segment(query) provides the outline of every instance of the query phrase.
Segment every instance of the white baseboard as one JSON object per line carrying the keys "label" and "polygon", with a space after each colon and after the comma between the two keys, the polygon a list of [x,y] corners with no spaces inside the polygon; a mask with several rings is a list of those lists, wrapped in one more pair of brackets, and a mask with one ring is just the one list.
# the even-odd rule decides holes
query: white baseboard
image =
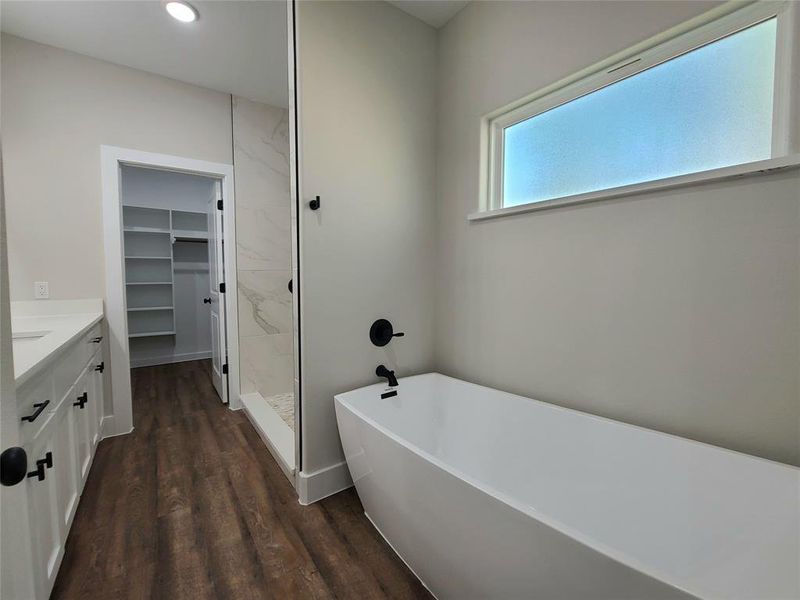
{"label": "white baseboard", "polygon": [[241,396],[235,397],[229,388],[228,406],[229,410],[237,411],[242,409],[243,405],[241,400]]}
{"label": "white baseboard", "polygon": [[100,435],[101,439],[104,439],[130,433],[133,431],[133,427],[126,431],[117,431],[114,415],[108,415],[101,418],[100,431]]}
{"label": "white baseboard", "polygon": [[269,406],[259,392],[241,395],[241,404],[247,417],[288,479],[294,484],[295,461],[294,454],[294,433],[278,414]]}
{"label": "white baseboard", "polygon": [[204,351],[191,353],[174,354],[151,357],[135,359],[131,359],[130,364],[131,368],[143,367],[177,363],[206,359],[213,357],[211,351]]}
{"label": "white baseboard", "polygon": [[100,431],[101,439],[103,439],[117,435],[115,427],[115,421],[113,415],[108,415],[101,418]]}
{"label": "white baseboard", "polygon": [[300,504],[305,505],[311,504],[353,486],[353,484],[346,461],[343,461],[310,473],[300,471],[297,478],[297,488]]}

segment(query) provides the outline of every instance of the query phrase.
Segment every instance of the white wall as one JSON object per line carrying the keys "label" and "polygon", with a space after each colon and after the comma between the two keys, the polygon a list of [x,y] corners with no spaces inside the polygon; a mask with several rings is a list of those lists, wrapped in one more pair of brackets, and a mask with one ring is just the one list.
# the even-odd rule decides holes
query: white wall
{"label": "white wall", "polygon": [[[302,470],[307,475],[343,461],[334,412],[333,394],[376,382],[375,367],[383,362],[403,376],[431,369],[433,341],[435,124],[435,30],[383,2],[298,2],[300,114],[302,131],[299,146],[301,165],[301,271],[303,405]],[[367,335],[372,321],[383,316],[407,334],[382,350],[372,346]],[[310,211],[305,203],[318,194],[323,202],[320,211]]]}
{"label": "white wall", "polygon": [[441,31],[439,39],[436,366],[442,372],[485,385],[781,461],[800,462],[800,310],[800,273],[798,269],[800,177],[796,172],[721,183],[469,224],[465,217],[478,207],[479,117],[714,6],[703,2],[474,2]]}
{"label": "white wall", "polygon": [[6,180],[11,300],[33,299],[33,281],[49,280],[51,298],[61,299],[105,296],[100,171],[100,145],[106,144],[231,164],[230,96],[3,34],[0,94]]}

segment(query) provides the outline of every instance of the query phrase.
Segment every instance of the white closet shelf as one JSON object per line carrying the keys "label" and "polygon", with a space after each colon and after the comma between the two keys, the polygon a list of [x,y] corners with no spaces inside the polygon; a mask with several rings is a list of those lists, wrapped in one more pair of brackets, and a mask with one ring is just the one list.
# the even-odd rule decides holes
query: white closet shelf
{"label": "white closet shelf", "polygon": [[159,331],[151,332],[133,333],[128,335],[129,339],[130,338],[153,337],[175,335],[176,332],[173,330],[166,331]]}
{"label": "white closet shelf", "polygon": [[168,228],[138,227],[140,226],[126,226],[123,229],[124,232],[139,233],[169,234],[172,230]]}
{"label": "white closet shelf", "polygon": [[208,235],[207,231],[193,230],[189,230],[173,229],[172,232],[174,238],[178,238],[199,239],[206,240],[208,239]]}
{"label": "white closet shelf", "polygon": [[[127,308],[128,338],[132,340],[139,338],[145,340],[138,345],[154,344],[162,347],[175,341],[177,333],[175,319],[179,307],[183,310],[183,304],[177,304],[175,273],[182,268],[176,268],[173,243],[178,239],[189,242],[208,242],[208,218],[205,212],[182,211],[170,209],[125,206],[123,209],[123,222],[125,255],[126,295],[130,304]],[[195,253],[186,254],[185,258],[193,258]],[[187,260],[179,264],[193,264]]]}

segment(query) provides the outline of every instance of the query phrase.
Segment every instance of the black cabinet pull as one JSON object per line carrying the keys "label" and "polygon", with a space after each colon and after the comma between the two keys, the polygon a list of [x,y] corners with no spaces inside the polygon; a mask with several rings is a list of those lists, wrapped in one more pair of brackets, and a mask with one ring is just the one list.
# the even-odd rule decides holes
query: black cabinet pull
{"label": "black cabinet pull", "polygon": [[90,340],[91,343],[98,343],[102,342],[103,338],[101,335]]}
{"label": "black cabinet pull", "polygon": [[33,406],[36,410],[31,415],[25,416],[20,419],[23,421],[34,422],[49,404],[51,400],[46,400],[41,403],[34,403]]}
{"label": "black cabinet pull", "polygon": [[43,481],[45,478],[45,467],[44,462],[40,461],[36,461],[36,470],[27,473],[27,478],[36,477],[39,481]]}
{"label": "black cabinet pull", "polygon": [[104,362],[101,362],[101,363],[95,366],[94,370],[99,372],[102,373],[104,372]]}
{"label": "black cabinet pull", "polygon": [[27,473],[27,478],[36,477],[40,481],[45,480],[45,468],[50,469],[53,465],[52,454],[49,450],[43,459],[36,460],[36,470]]}
{"label": "black cabinet pull", "polygon": [[88,400],[88,393],[84,392],[82,395],[77,397],[77,401],[73,403],[73,406],[76,406],[82,409],[86,406],[85,405]]}
{"label": "black cabinet pull", "polygon": [[210,297],[207,297],[203,299],[203,303],[206,304],[211,304],[212,300]]}

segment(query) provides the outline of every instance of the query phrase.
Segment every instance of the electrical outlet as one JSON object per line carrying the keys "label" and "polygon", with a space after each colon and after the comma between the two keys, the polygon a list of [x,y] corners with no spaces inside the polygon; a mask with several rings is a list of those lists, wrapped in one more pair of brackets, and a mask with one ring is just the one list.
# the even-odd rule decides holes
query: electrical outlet
{"label": "electrical outlet", "polygon": [[44,281],[38,281],[34,283],[34,288],[35,298],[40,299],[45,299],[49,298],[49,287],[48,282]]}

